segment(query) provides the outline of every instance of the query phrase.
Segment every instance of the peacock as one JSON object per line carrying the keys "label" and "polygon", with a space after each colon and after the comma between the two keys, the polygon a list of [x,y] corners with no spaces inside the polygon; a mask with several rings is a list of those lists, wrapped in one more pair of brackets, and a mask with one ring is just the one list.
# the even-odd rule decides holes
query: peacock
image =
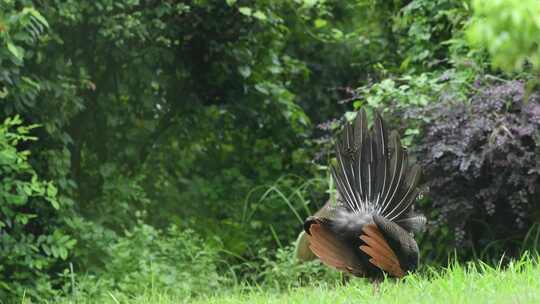
{"label": "peacock", "polygon": [[419,248],[413,236],[422,231],[426,224],[426,217],[414,210],[414,203],[419,193],[418,183],[422,172],[417,164],[409,164],[408,152],[402,147],[398,133],[394,131],[388,136],[384,121],[379,113],[375,111],[372,127],[368,128],[367,114],[361,109],[352,123],[346,123],[342,133],[336,144],[336,163],[331,166],[332,177],[337,190],[336,203],[327,202],[316,214],[307,218],[304,223],[305,234],[299,238],[300,244],[297,256],[302,259],[310,259],[310,253],[302,249],[302,244],[309,247],[311,253],[326,265],[354,276],[376,279],[387,275],[399,278],[416,269],[419,261]]}

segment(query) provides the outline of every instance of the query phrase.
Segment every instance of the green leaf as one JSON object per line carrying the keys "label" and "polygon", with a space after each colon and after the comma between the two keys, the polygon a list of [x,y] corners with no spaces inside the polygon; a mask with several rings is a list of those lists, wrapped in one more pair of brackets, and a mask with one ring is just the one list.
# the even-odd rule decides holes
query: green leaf
{"label": "green leaf", "polygon": [[47,27],[49,27],[49,25],[47,21],[36,9],[32,8],[24,8],[23,11],[23,13],[28,13],[30,14],[39,21],[39,22]]}
{"label": "green leaf", "polygon": [[253,17],[254,17],[260,20],[267,20],[267,16],[261,11],[257,10],[253,15]]}
{"label": "green leaf", "polygon": [[338,29],[335,28],[331,30],[333,38],[335,39],[339,39],[343,38],[344,35],[342,31]]}
{"label": "green leaf", "polygon": [[9,93],[8,89],[6,88],[8,87],[2,87],[0,90],[0,99],[3,99],[7,97]]}
{"label": "green leaf", "polygon": [[27,196],[31,196],[33,192],[31,187],[28,185],[26,184],[22,186],[23,191]]}
{"label": "green leaf", "polygon": [[55,197],[56,196],[58,191],[54,184],[49,182],[47,185],[47,195],[51,197]]}
{"label": "green leaf", "polygon": [[5,196],[8,203],[15,205],[22,205],[26,204],[28,197],[24,195],[15,195],[7,194],[6,192]]}
{"label": "green leaf", "polygon": [[314,23],[315,27],[317,28],[321,28],[326,26],[327,25],[327,21],[323,19],[316,19]]}
{"label": "green leaf", "polygon": [[13,150],[9,149],[11,150],[4,150],[0,151],[0,164],[3,165],[8,165],[13,164],[17,161],[17,157],[16,153]]}
{"label": "green leaf", "polygon": [[51,255],[51,251],[49,246],[47,244],[43,244],[42,247],[42,248],[46,255],[50,256]]}
{"label": "green leaf", "polygon": [[64,249],[63,247],[59,249],[59,253],[60,257],[62,260],[66,260],[68,255],[68,252],[65,247]]}
{"label": "green leaf", "polygon": [[303,3],[305,7],[310,8],[316,5],[319,1],[317,0],[303,0]]}
{"label": "green leaf", "polygon": [[406,129],[405,131],[405,135],[416,135],[420,134],[420,130],[418,129]]}
{"label": "green leaf", "polygon": [[241,7],[238,9],[240,13],[247,16],[251,16],[252,15],[252,11],[251,8],[247,7]]}
{"label": "green leaf", "polygon": [[22,80],[28,84],[32,86],[38,90],[40,89],[40,87],[39,83],[35,82],[35,81],[28,77],[22,76],[21,79]]}
{"label": "green leaf", "polygon": [[269,95],[270,92],[269,91],[266,86],[265,86],[262,84],[256,84],[255,87],[256,90],[261,93],[267,95]]}
{"label": "green leaf", "polygon": [[51,246],[50,249],[52,256],[56,258],[59,257],[59,253],[57,247],[53,246]]}
{"label": "green leaf", "polygon": [[238,69],[239,73],[243,76],[241,77],[248,78],[251,74],[251,68],[248,66],[240,66]]}
{"label": "green leaf", "polygon": [[7,48],[12,55],[20,61],[24,60],[23,59],[23,52],[16,46],[11,42],[7,42]]}
{"label": "green leaf", "polygon": [[36,180],[32,180],[31,184],[30,182],[31,189],[35,192],[39,194],[43,194],[45,191],[45,187],[44,189],[45,184],[41,183],[42,182]]}
{"label": "green leaf", "polygon": [[61,208],[60,207],[58,200],[57,200],[53,198],[46,197],[45,199],[53,206],[53,208],[57,210]]}
{"label": "green leaf", "polygon": [[347,121],[353,121],[356,117],[357,112],[349,111],[348,110],[345,114],[345,117]]}

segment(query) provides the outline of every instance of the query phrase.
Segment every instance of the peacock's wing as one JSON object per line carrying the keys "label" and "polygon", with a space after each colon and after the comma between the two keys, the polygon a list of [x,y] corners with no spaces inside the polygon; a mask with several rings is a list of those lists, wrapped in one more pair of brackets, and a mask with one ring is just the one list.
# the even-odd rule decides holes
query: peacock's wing
{"label": "peacock's wing", "polygon": [[305,227],[310,246],[311,251],[326,265],[337,269],[341,271],[350,273],[357,276],[362,276],[365,272],[360,258],[353,248],[341,240],[331,229],[329,221],[323,218],[314,218],[313,217],[306,221]]}

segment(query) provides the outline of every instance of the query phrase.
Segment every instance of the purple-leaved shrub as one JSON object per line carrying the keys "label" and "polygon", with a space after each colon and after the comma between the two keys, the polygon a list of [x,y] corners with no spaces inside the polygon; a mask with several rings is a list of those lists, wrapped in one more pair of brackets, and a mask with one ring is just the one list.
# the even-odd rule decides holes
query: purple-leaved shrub
{"label": "purple-leaved shrub", "polygon": [[497,240],[499,249],[511,254],[517,252],[517,246],[511,246],[522,240],[533,223],[540,221],[540,99],[539,93],[525,94],[525,84],[519,80],[495,84],[485,83],[475,83],[476,91],[468,101],[464,102],[441,96],[440,101],[417,112],[429,121],[425,126],[416,148],[424,173],[424,180],[429,189],[428,196],[432,202],[430,209],[432,231],[442,228],[448,228],[457,244],[461,248],[475,248],[480,249]]}

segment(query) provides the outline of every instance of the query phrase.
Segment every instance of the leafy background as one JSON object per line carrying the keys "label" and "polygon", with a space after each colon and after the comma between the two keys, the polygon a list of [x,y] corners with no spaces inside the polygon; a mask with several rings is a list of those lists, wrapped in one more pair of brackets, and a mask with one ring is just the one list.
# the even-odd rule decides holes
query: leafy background
{"label": "leafy background", "polygon": [[540,174],[540,103],[537,90],[539,5],[536,0],[467,1],[447,0],[267,1],[202,1],[100,0],[88,2],[75,1],[1,0],[0,5],[0,150],[0,298],[7,303],[25,298],[35,301],[65,297],[102,297],[104,290],[119,290],[129,296],[147,288],[158,288],[172,294],[189,297],[212,293],[231,286],[265,286],[276,289],[318,282],[339,282],[339,276],[314,262],[299,264],[294,259],[294,244],[303,219],[325,203],[332,189],[326,165],[332,157],[333,136],[358,108],[379,109],[425,169],[424,194],[417,203],[430,219],[428,231],[419,238],[425,263],[445,264],[451,251],[461,259],[481,258],[489,262],[538,247]]}

